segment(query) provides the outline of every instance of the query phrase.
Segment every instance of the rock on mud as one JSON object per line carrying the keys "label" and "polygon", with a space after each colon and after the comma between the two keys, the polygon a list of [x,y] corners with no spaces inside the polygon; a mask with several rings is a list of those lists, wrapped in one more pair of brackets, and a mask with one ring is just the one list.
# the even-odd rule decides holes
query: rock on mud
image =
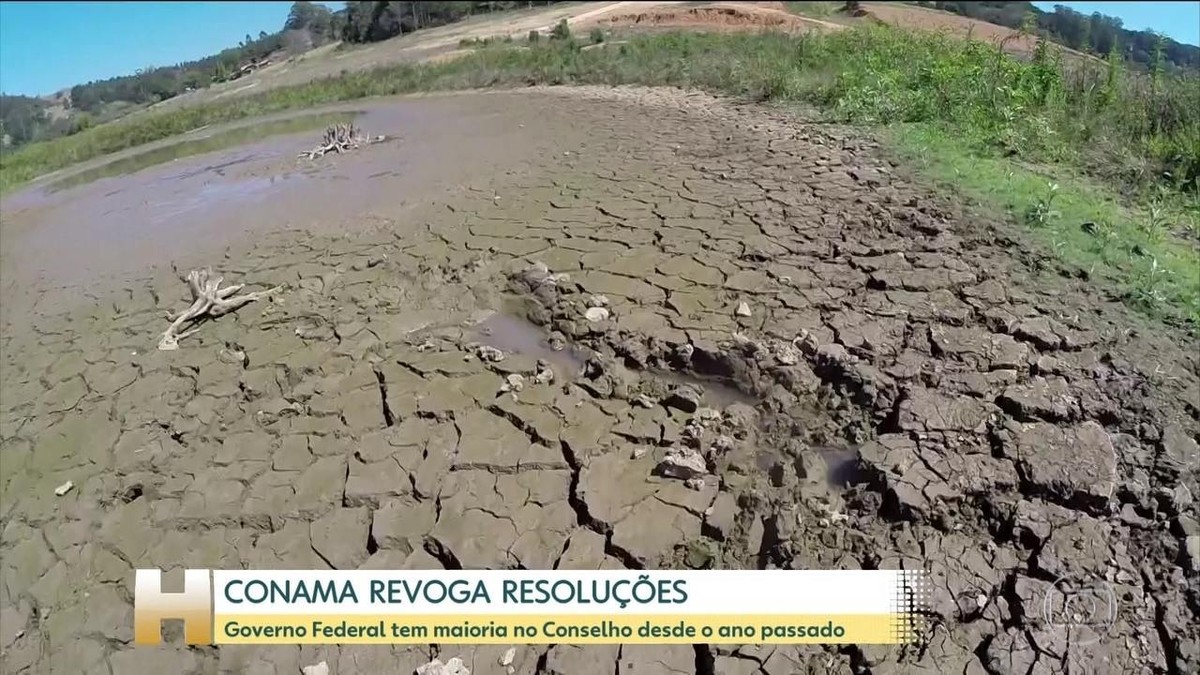
{"label": "rock on mud", "polygon": [[772,352],[777,362],[782,365],[787,366],[796,365],[800,360],[800,353],[793,343],[785,342],[776,342],[772,347]]}
{"label": "rock on mud", "polygon": [[698,410],[702,395],[700,391],[695,387],[688,385],[685,385],[673,388],[663,400],[663,404],[669,407],[673,407],[687,413],[693,413]]}
{"label": "rock on mud", "polygon": [[663,477],[674,478],[686,481],[702,477],[707,474],[707,463],[704,457],[697,450],[680,448],[673,448],[667,451],[666,455],[656,468],[657,472]]}
{"label": "rock on mud", "polygon": [[1200,572],[1200,535],[1192,535],[1185,538],[1184,550],[1187,556],[1190,569],[1193,572]]}
{"label": "rock on mud", "polygon": [[505,357],[504,353],[500,349],[486,345],[483,345],[477,348],[477,354],[480,360],[486,363],[491,362],[501,362]]}
{"label": "rock on mud", "polygon": [[549,270],[548,266],[541,262],[536,262],[524,270],[521,275],[521,279],[527,283],[531,288],[536,288],[542,286],[556,287],[558,284],[569,280],[569,275],[564,273],[556,274],[552,274]]}
{"label": "rock on mud", "polygon": [[500,390],[503,392],[519,392],[523,390],[525,379],[523,375],[514,373],[508,375],[505,379],[505,381]]}
{"label": "rock on mud", "polygon": [[540,359],[537,362],[537,370],[534,377],[535,382],[539,384],[552,384],[555,379],[555,375],[548,362],[544,360]]}
{"label": "rock on mud", "polygon": [[305,666],[302,670],[303,675],[329,675],[330,669],[326,661],[322,661],[313,665]]}
{"label": "rock on mud", "polygon": [[585,311],[584,315],[587,320],[594,323],[606,320],[610,317],[610,313],[607,308],[600,306],[593,306],[595,307],[590,307]]}

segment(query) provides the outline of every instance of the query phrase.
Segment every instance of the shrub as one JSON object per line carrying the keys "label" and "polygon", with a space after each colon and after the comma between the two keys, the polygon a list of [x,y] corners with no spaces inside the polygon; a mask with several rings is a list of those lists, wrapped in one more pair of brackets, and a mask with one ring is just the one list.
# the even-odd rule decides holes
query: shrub
{"label": "shrub", "polygon": [[551,39],[565,40],[571,37],[571,32],[567,20],[563,17],[555,26],[551,34]]}

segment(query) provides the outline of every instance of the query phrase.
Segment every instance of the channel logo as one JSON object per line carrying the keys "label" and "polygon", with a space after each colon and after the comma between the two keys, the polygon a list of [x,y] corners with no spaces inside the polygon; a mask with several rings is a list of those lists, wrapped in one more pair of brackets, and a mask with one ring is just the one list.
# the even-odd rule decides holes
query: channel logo
{"label": "channel logo", "polygon": [[182,592],[168,593],[162,591],[162,571],[155,569],[137,569],[135,578],[134,599],[134,643],[141,645],[156,645],[162,642],[162,621],[167,620],[181,620],[184,625],[185,643],[191,645],[205,645],[213,643],[213,603],[211,571],[206,569],[187,569],[184,573],[184,588]]}
{"label": "channel logo", "polygon": [[1047,626],[1066,631],[1069,643],[1075,647],[1086,646],[1101,641],[1116,622],[1118,605],[1116,593],[1111,585],[1106,582],[1089,581],[1060,577],[1053,582],[1047,590],[1042,605],[1042,617]]}

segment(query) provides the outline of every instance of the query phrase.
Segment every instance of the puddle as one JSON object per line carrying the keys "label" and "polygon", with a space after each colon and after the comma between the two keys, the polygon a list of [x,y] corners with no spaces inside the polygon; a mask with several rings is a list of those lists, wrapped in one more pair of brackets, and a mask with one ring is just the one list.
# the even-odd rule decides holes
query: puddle
{"label": "puddle", "polygon": [[228,200],[233,199],[246,200],[267,190],[281,180],[273,176],[244,179],[230,183],[216,183],[203,185],[197,193],[174,199],[167,199],[149,203],[154,215],[149,219],[153,222],[163,222],[188,212],[198,210],[210,204],[215,200]]}
{"label": "puddle", "polygon": [[673,386],[687,385],[696,386],[703,390],[702,405],[713,408],[721,409],[734,404],[742,404],[753,407],[757,405],[759,401],[754,397],[745,393],[728,383],[719,379],[702,377],[689,374],[670,371],[651,371],[653,375],[667,382]]}
{"label": "puddle", "polygon": [[[347,122],[361,114],[355,112],[313,114],[246,126],[212,134],[203,138],[182,141],[113,161],[69,176],[47,186],[47,192],[52,193],[107,178],[129,174],[154,166],[186,157],[225,149],[275,136],[323,128],[331,124]],[[203,168],[200,172],[223,169],[254,159],[253,154],[242,158]]]}
{"label": "puddle", "polygon": [[857,483],[862,482],[863,478],[859,469],[857,449],[840,447],[821,446],[812,449],[821,455],[826,467],[826,480],[828,485],[840,489],[846,489]]}
{"label": "puddle", "polygon": [[[829,446],[814,446],[809,451],[821,456],[825,469],[824,481],[827,487],[841,491],[864,481],[864,477],[859,469],[857,449],[853,448]],[[772,474],[777,471],[782,460],[780,455],[770,450],[762,450],[755,455],[756,468],[765,473]],[[799,461],[797,460],[797,470],[799,470]]]}
{"label": "puddle", "polygon": [[581,372],[587,358],[581,353],[568,346],[560,351],[554,350],[548,342],[542,329],[525,319],[498,311],[481,322],[474,325],[472,329],[478,341],[508,353],[515,353],[548,361],[557,374],[561,375],[563,380],[570,380]]}

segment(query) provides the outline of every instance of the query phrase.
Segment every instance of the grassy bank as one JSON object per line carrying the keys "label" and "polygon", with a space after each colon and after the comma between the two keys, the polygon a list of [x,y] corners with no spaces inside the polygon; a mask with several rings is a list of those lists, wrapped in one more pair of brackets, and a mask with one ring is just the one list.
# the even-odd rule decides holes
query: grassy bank
{"label": "grassy bank", "polygon": [[[904,128],[898,137],[921,149],[931,170],[958,169],[958,185],[992,184],[996,176],[1025,176],[1024,162],[1042,167],[1027,180],[1007,180],[978,193],[1030,223],[1067,259],[1105,266],[1132,302],[1162,315],[1200,321],[1200,283],[1196,271],[1197,183],[1200,179],[1200,76],[1162,73],[1133,76],[1116,62],[1064,68],[1052,48],[1041,49],[1032,61],[1016,61],[988,45],[873,26],[824,36],[656,34],[585,50],[574,40],[544,40],[526,45],[493,44],[461,59],[437,64],[395,66],[269,91],[255,96],[159,114],[105,126],[8,154],[0,165],[0,189],[6,189],[53,169],[202,126],[264,113],[373,96],[436,90],[533,84],[634,84],[684,86],[764,101],[814,104],[836,122]],[[1071,207],[1095,202],[1115,205],[1098,211]],[[1077,258],[1097,247],[1102,240],[1104,253]],[[1072,227],[1080,234],[1061,236]]]}
{"label": "grassy bank", "polygon": [[1119,193],[1062,166],[1028,166],[1000,156],[986,156],[973,152],[935,127],[924,125],[899,125],[886,130],[890,148],[927,178],[1028,226],[1054,260],[1092,280],[1150,318],[1183,324],[1194,333],[1200,332],[1200,208],[1195,195],[1163,195],[1150,198],[1146,204],[1121,198]]}

